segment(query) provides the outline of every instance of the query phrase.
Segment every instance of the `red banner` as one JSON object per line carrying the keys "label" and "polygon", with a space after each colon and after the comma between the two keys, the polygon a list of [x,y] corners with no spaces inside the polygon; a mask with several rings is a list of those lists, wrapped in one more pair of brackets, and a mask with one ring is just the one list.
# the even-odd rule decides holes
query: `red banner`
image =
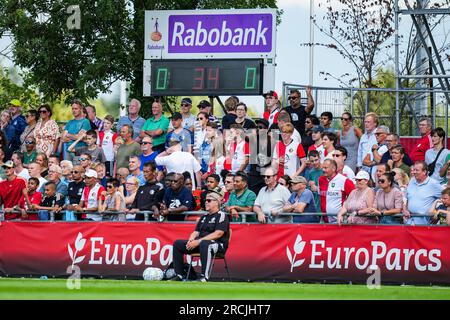
{"label": "red banner", "polygon": [[[370,268],[378,266],[381,283],[450,283],[450,247],[447,240],[450,236],[450,227],[372,226],[305,225],[289,224],[232,224],[233,233],[227,257],[232,279],[238,280],[267,281],[343,281],[366,282],[373,272]],[[2,222],[0,229],[0,275],[5,276],[31,275],[68,276],[66,269],[74,264],[80,268],[81,276],[126,277],[141,277],[144,269],[150,266],[165,269],[171,261],[173,240],[186,239],[194,229],[194,224],[178,223],[136,223],[104,222],[100,223]],[[214,268],[213,277],[225,277],[224,263],[218,260]]]}

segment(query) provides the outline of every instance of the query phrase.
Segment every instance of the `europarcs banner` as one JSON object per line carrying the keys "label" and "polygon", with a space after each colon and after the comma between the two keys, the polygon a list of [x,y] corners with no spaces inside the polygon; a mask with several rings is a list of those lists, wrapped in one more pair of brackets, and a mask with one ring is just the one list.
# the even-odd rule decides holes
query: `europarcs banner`
{"label": "europarcs banner", "polygon": [[[376,274],[379,283],[400,283],[450,284],[450,247],[446,241],[450,236],[450,227],[402,226],[343,226],[320,224],[231,224],[233,234],[227,254],[227,260],[232,280],[246,281],[313,281],[365,283]],[[0,276],[40,276],[71,277],[70,271],[76,266],[80,277],[142,278],[143,271],[148,267],[167,268],[172,259],[172,245],[175,239],[187,239],[196,225],[191,223],[123,222],[2,222],[0,226]],[[216,261],[212,276],[217,279],[227,279],[223,261]],[[196,259],[193,265],[199,267]]]}

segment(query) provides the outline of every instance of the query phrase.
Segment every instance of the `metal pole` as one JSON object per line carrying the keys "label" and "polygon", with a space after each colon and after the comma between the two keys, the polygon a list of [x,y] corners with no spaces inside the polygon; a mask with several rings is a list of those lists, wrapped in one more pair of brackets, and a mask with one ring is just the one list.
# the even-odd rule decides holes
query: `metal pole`
{"label": "metal pole", "polygon": [[396,121],[395,125],[397,134],[401,136],[400,127],[400,101],[399,90],[401,85],[399,75],[400,74],[399,67],[399,23],[398,4],[398,0],[395,0],[394,8],[395,14],[395,70],[396,86],[395,107],[395,111]]}
{"label": "metal pole", "polygon": [[310,36],[309,43],[310,41],[309,58],[309,85],[313,85],[314,78],[313,74],[314,64],[314,26],[313,22],[314,12],[314,4],[313,0],[310,0]]}

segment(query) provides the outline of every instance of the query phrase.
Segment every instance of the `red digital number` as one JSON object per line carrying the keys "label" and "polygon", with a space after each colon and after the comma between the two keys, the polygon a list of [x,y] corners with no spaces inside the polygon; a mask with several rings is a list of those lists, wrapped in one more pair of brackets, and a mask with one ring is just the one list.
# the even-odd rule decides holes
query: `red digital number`
{"label": "red digital number", "polygon": [[217,89],[219,88],[219,68],[209,68],[208,71],[208,88]]}
{"label": "red digital number", "polygon": [[204,87],[204,78],[205,68],[195,68],[194,86],[191,88],[194,90],[202,90]]}

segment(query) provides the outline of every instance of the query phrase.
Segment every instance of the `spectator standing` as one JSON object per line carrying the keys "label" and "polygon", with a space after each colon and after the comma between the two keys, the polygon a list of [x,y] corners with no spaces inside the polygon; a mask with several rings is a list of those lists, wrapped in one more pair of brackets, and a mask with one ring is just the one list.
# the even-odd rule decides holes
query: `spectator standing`
{"label": "spectator standing", "polygon": [[140,187],[141,186],[145,185],[146,181],[142,171],[140,169],[141,166],[140,157],[134,155],[129,157],[129,167],[130,175],[126,178],[130,177],[134,177],[138,179],[139,183]]}
{"label": "spectator standing", "polygon": [[11,160],[14,164],[15,170],[15,174],[19,177],[21,177],[26,180],[27,182],[30,177],[28,170],[23,166],[23,155],[21,152],[17,151],[14,151],[12,155]]}
{"label": "spectator standing", "polygon": [[275,170],[270,167],[264,171],[264,177],[266,186],[260,190],[253,206],[253,210],[257,215],[258,221],[262,223],[268,222],[269,220],[275,223],[288,223],[292,222],[292,216],[285,215],[281,216],[279,214],[283,212],[283,207],[287,204],[291,195],[290,191],[285,187],[277,183],[277,174]]}
{"label": "spectator standing", "polygon": [[449,150],[444,147],[444,143],[446,136],[445,131],[439,127],[432,130],[430,134],[432,141],[432,148],[427,150],[425,154],[425,161],[427,164],[430,171],[429,175],[431,178],[436,180],[440,183],[445,183],[446,181],[441,177],[440,172],[445,164],[445,160],[450,154]]}
{"label": "spectator standing", "polygon": [[98,182],[106,189],[107,180],[111,177],[109,177],[106,176],[106,168],[104,163],[94,163],[93,165],[94,169],[97,173],[98,177]]}
{"label": "spectator standing", "polygon": [[[83,134],[92,128],[91,127],[89,120],[84,117],[83,110],[84,107],[82,102],[76,99],[72,104],[72,115],[75,118],[67,122],[66,126],[61,138],[62,144],[62,148],[63,158],[66,160],[72,160],[72,156],[70,154],[67,150],[73,142],[77,140],[81,134]],[[79,147],[87,145],[83,142],[79,142]],[[39,111],[48,110],[44,107],[39,109]],[[43,113],[40,112],[41,119]],[[36,133],[40,130],[35,130]],[[35,140],[38,140],[37,136]],[[50,149],[48,146],[46,149]],[[49,153],[54,153],[53,151]]]}
{"label": "spectator standing", "polygon": [[[72,181],[69,182],[67,190],[67,196],[66,200],[65,209],[70,211],[74,211],[78,208],[75,207],[80,203],[83,193],[83,191],[86,185],[83,178],[85,171],[83,167],[79,165],[75,165],[72,170]],[[66,216],[67,218],[67,211]]]}
{"label": "spectator standing", "polygon": [[266,106],[265,111],[263,115],[264,119],[268,121],[269,129],[271,128],[273,124],[277,124],[278,122],[278,115],[280,111],[279,103],[278,98],[278,94],[274,91],[268,91],[267,93],[263,94],[263,96],[265,100],[265,104]]}
{"label": "spectator standing", "polygon": [[[159,203],[163,201],[164,194],[164,190],[161,184],[158,183],[156,179],[156,166],[154,162],[148,162],[144,164],[143,171],[144,176],[146,181],[145,185],[138,187],[134,200],[129,208],[130,208],[129,213],[132,214],[139,211],[153,211],[153,215],[148,218],[151,220],[158,220],[159,216]],[[135,220],[144,220],[144,215],[137,215]]]}
{"label": "spectator standing", "polygon": [[27,124],[25,117],[22,114],[21,106],[21,102],[16,99],[12,99],[9,106],[9,111],[11,115],[11,124],[14,129],[14,136],[12,141],[10,141],[11,151],[15,151],[19,149],[21,144],[20,138]]}
{"label": "spectator standing", "polygon": [[[241,222],[242,218],[239,214],[239,212],[251,212],[256,199],[256,194],[252,191],[248,189],[248,176],[245,172],[237,171],[234,180],[234,191],[231,192],[229,198],[225,204],[225,208],[226,212],[230,213],[232,218],[232,222]],[[256,215],[246,215],[246,222],[256,222]]]}
{"label": "spectator standing", "polygon": [[320,159],[321,164],[325,159],[325,149],[322,138],[322,133],[324,132],[324,128],[320,125],[317,125],[312,128],[311,132],[311,136],[313,143],[308,149],[308,153],[314,150],[318,152]]}
{"label": "spectator standing", "polygon": [[196,160],[192,154],[186,152],[182,152],[180,143],[178,141],[174,141],[171,146],[164,152],[158,155],[155,159],[156,164],[161,166],[165,166],[168,173],[173,172],[182,174],[187,171],[192,176],[190,177],[195,177],[195,186],[193,186],[193,190],[197,189],[201,189],[201,168],[200,163]]}
{"label": "spectator standing", "polygon": [[36,160],[37,154],[35,139],[34,137],[27,137],[27,139],[25,139],[25,147],[26,149],[23,154],[24,156],[24,166],[27,167],[28,167],[29,163],[33,162]]}
{"label": "spectator standing", "polygon": [[338,224],[341,225],[343,221],[343,215],[346,213],[350,213],[347,219],[347,223],[352,224],[372,224],[378,221],[377,217],[369,216],[373,211],[373,205],[375,197],[374,190],[369,187],[370,175],[365,171],[359,171],[355,178],[356,182],[356,189],[352,190],[338,213]]}
{"label": "spectator standing", "polygon": [[293,124],[288,123],[281,127],[282,136],[282,140],[278,142],[275,148],[273,158],[272,166],[278,167],[278,178],[285,174],[289,175],[291,177],[298,176],[305,170],[306,166],[306,155],[300,142],[295,142],[292,137],[294,128]]}
{"label": "spectator standing", "polygon": [[173,130],[168,133],[166,137],[165,144],[165,148],[169,148],[169,142],[175,139],[181,142],[182,150],[183,151],[191,153],[193,152],[194,137],[192,132],[182,126],[182,115],[178,112],[174,112],[171,118],[171,123]]}
{"label": "spectator standing", "polygon": [[26,211],[32,211],[33,205],[38,205],[41,203],[42,199],[42,195],[41,193],[37,191],[37,189],[39,185],[39,180],[35,178],[32,177],[28,180],[27,185],[27,191],[30,203],[28,205],[23,197],[22,204],[19,206],[25,210],[22,213],[21,219],[24,220],[35,220],[33,221],[39,220],[38,214],[36,213],[31,213]]}
{"label": "spectator standing", "polygon": [[186,97],[184,98],[183,98],[180,105],[180,109],[182,116],[182,126],[183,128],[189,130],[193,135],[194,131],[196,118],[191,112],[192,105],[192,101],[190,98]]}
{"label": "spectator standing", "polygon": [[382,125],[375,129],[375,135],[377,143],[371,147],[371,153],[369,153],[364,157],[363,163],[366,167],[370,168],[370,176],[374,177],[376,165],[380,163],[383,154],[389,151],[385,141],[386,138],[389,133],[389,127]]}
{"label": "spectator standing", "polygon": [[357,167],[358,171],[360,169],[364,170],[370,174],[370,167],[364,166],[363,161],[365,159],[366,155],[372,153],[372,146],[377,144],[377,142],[375,134],[375,130],[378,125],[378,117],[375,113],[371,112],[365,115],[364,123],[365,129],[365,133],[361,137],[358,147]]}
{"label": "spectator standing", "polygon": [[98,136],[97,143],[103,151],[105,156],[106,161],[105,163],[106,169],[106,173],[109,177],[113,175],[115,155],[114,148],[118,134],[112,131],[112,127],[114,123],[114,117],[110,115],[106,115],[103,121],[103,130],[98,132]]}
{"label": "spectator standing", "polygon": [[215,116],[214,115],[212,111],[212,107],[211,103],[206,100],[203,100],[199,102],[198,107],[201,113],[202,112],[206,112],[208,119],[208,121],[216,123],[217,125],[218,130],[222,131],[222,128],[220,120]]}
{"label": "spectator standing", "polygon": [[432,123],[430,118],[424,117],[419,120],[419,130],[421,137],[417,142],[410,152],[410,157],[413,163],[417,161],[425,161],[425,154],[427,150],[433,147],[431,137]]}
{"label": "spectator standing", "polygon": [[347,157],[347,150],[344,148],[346,147],[338,146],[333,153],[333,159],[336,161],[337,165],[337,172],[344,175],[355,183],[355,174],[351,168],[344,164]]}
{"label": "spectator standing", "polygon": [[46,178],[46,177],[48,174],[48,158],[45,153],[38,153],[36,157],[36,162],[40,164],[41,166],[41,175]]}
{"label": "spectator standing", "polygon": [[[392,158],[391,153],[394,146],[399,145],[400,143],[400,139],[398,135],[398,134],[391,133],[387,135],[385,142],[389,152],[385,152],[382,157],[380,161],[380,163],[387,163],[389,159],[390,161]],[[411,159],[407,153],[405,151],[403,161],[409,167],[413,165],[413,163]]]}
{"label": "spectator standing", "polygon": [[141,130],[140,135],[141,140],[146,135],[153,137],[153,149],[159,153],[163,152],[165,149],[166,136],[167,134],[169,123],[170,122],[168,118],[164,116],[162,102],[155,100],[152,104],[152,112],[153,116],[148,119],[145,123]]}
{"label": "spectator standing", "polygon": [[[289,203],[284,206],[283,210],[284,212],[305,213],[316,213],[317,211],[315,204],[314,197],[313,193],[307,188],[307,181],[304,177],[300,176],[294,176],[291,181],[292,193],[288,201]],[[293,216],[293,223],[319,223],[321,219],[317,216]]]}
{"label": "spectator standing", "polygon": [[[118,179],[112,178],[108,180],[106,187],[106,191],[102,191],[102,196],[99,200],[99,212],[103,214],[101,219],[104,221],[126,221],[125,216],[123,213],[126,208],[125,200],[122,194],[118,190],[120,183]],[[104,211],[113,212],[117,212],[117,214],[112,213],[105,214]]]}
{"label": "spectator standing", "polygon": [[[344,202],[355,188],[354,183],[349,179],[341,174],[337,173],[337,165],[336,161],[327,158],[322,165],[323,175],[319,178],[318,187],[321,203],[321,212],[329,214],[339,214]],[[324,222],[336,223],[337,220],[335,216],[324,217]]]}
{"label": "spectator standing", "polygon": [[230,129],[230,125],[234,123],[237,117],[237,113],[236,111],[237,105],[240,101],[235,97],[232,96],[228,98],[224,102],[226,113],[222,118],[222,130],[226,130]]}
{"label": "spectator standing", "polygon": [[360,139],[363,134],[361,130],[357,127],[353,125],[353,116],[348,112],[344,112],[341,117],[342,130],[340,133],[340,145],[346,148],[348,152],[348,155],[345,164],[350,167],[354,171],[356,171],[357,163],[358,147]]}
{"label": "spectator standing", "polygon": [[380,219],[380,223],[385,224],[396,224],[400,223],[399,219],[392,216],[396,214],[400,214],[403,210],[403,195],[402,191],[398,188],[394,186],[394,178],[396,174],[395,172],[389,172],[382,175],[378,180],[379,190],[376,192],[375,199],[371,213],[377,215]]}
{"label": "spectator standing", "polygon": [[10,159],[1,165],[4,170],[6,175],[6,180],[0,182],[0,194],[1,202],[3,206],[5,214],[4,217],[5,220],[11,220],[20,218],[21,215],[17,213],[12,212],[19,209],[21,202],[23,205],[23,199],[25,199],[26,203],[30,203],[28,198],[26,182],[23,178],[16,176],[14,169],[14,164]]}
{"label": "spectator standing", "polygon": [[116,129],[119,133],[124,125],[129,125],[133,130],[132,139],[137,142],[141,142],[140,134],[141,130],[144,125],[146,121],[143,117],[139,116],[139,112],[141,107],[140,101],[136,99],[131,99],[128,106],[128,115],[120,117]]}
{"label": "spectator standing", "polygon": [[0,130],[0,148],[3,153],[4,157],[6,157],[6,155],[10,150],[8,148],[8,144],[6,136],[4,131],[2,130]]}
{"label": "spectator standing", "polygon": [[305,123],[307,115],[311,114],[311,113],[314,108],[314,100],[312,94],[311,86],[307,86],[306,88],[307,102],[306,106],[301,104],[301,95],[299,90],[295,89],[296,90],[291,90],[288,99],[290,105],[284,109],[288,112],[292,120],[292,123],[297,131],[299,132],[302,138],[302,140],[305,135]]}
{"label": "spectator standing", "polygon": [[91,169],[87,169],[85,173],[85,177],[84,177],[86,185],[83,191],[80,203],[75,210],[87,213],[84,217],[84,213],[82,218],[89,220],[98,221],[102,221],[102,216],[98,214],[89,214],[89,212],[98,212],[99,201],[102,196],[102,192],[106,190],[99,184],[97,180],[98,176],[96,171]]}
{"label": "spectator standing", "polygon": [[429,224],[429,217],[411,217],[411,214],[427,214],[430,210],[434,201],[440,198],[441,194],[442,188],[438,181],[429,177],[427,164],[423,161],[417,161],[414,165],[411,172],[412,176],[411,180],[406,190],[407,204],[403,211],[405,224],[412,225],[425,225]]}
{"label": "spectator standing", "polygon": [[199,112],[196,119],[195,129],[194,136],[194,141],[193,154],[197,157],[195,158],[199,158],[200,149],[205,139],[206,133],[206,127],[208,122],[208,114],[205,112]]}
{"label": "spectator standing", "polygon": [[217,127],[216,123],[208,121],[206,128],[206,134],[204,140],[200,146],[198,159],[201,166],[201,171],[203,175],[201,180],[205,179],[209,169],[210,162],[212,155],[213,144],[217,136]]}
{"label": "spectator standing", "polygon": [[128,167],[129,157],[133,155],[140,156],[141,154],[140,144],[133,140],[133,127],[125,123],[120,130],[120,135],[124,142],[124,143],[120,145],[117,152],[114,172],[117,172],[118,169],[124,167]]}
{"label": "spectator standing", "polygon": [[320,125],[320,121],[318,119],[315,115],[309,115],[306,117],[305,124],[305,134],[302,138],[302,143],[304,150],[309,150],[309,147],[314,144],[312,137],[312,130],[314,126],[316,126]]}
{"label": "spectator standing", "polygon": [[[292,123],[289,113],[284,109],[283,109],[279,112],[278,119],[278,123],[272,125],[272,132],[279,132],[281,138],[281,127],[285,124],[289,123],[293,124]],[[299,132],[294,128],[294,129],[292,137],[294,141],[294,142],[298,142],[301,143],[302,139],[302,138]]]}
{"label": "spectator standing", "polygon": [[[76,141],[74,141],[68,149],[68,152],[72,152],[79,156],[83,154],[89,154],[92,162],[97,162],[106,163],[106,157],[104,153],[102,148],[97,145],[97,132],[94,130],[88,130],[87,132],[81,133]],[[76,148],[76,147],[82,139],[86,142],[87,145]]]}
{"label": "spectator standing", "polygon": [[333,155],[335,150],[335,148],[337,141],[337,137],[335,133],[331,132],[324,131],[321,135],[322,137],[322,141],[325,151],[324,150],[325,159],[333,159]]}
{"label": "spectator standing", "polygon": [[150,161],[154,161],[154,160],[158,154],[158,152],[157,151],[153,151],[152,147],[153,143],[153,139],[149,136],[145,136],[142,140],[140,146],[141,151],[140,160],[141,165],[140,166],[140,170],[143,170],[144,164]]}
{"label": "spectator standing", "polygon": [[184,177],[182,173],[177,173],[173,175],[170,188],[166,188],[164,195],[163,204],[161,204],[160,214],[164,217],[169,221],[184,221],[185,215],[181,214],[184,212],[193,210],[193,199],[191,191],[187,189],[184,185]]}
{"label": "spectator standing", "polygon": [[311,166],[306,175],[305,176],[308,182],[308,187],[312,192],[314,196],[316,210],[321,213],[321,205],[318,187],[319,183],[319,177],[323,175],[323,171],[321,165],[320,156],[317,151],[313,150],[308,155],[309,161]]}
{"label": "spectator standing", "polygon": [[0,149],[0,181],[6,179],[6,173],[3,167],[4,162],[5,158],[5,154],[3,150],[4,149]]}
{"label": "spectator standing", "polygon": [[34,132],[37,122],[39,118],[39,113],[35,110],[29,110],[26,115],[25,117],[27,125],[24,130],[20,137],[20,149],[21,153],[26,151],[25,142],[28,137],[34,137]]}
{"label": "spectator standing", "polygon": [[244,130],[240,125],[236,124],[232,124],[230,128],[230,137],[231,141],[230,148],[229,152],[231,160],[231,172],[236,173],[237,171],[241,171],[248,172],[249,157],[250,155],[249,143],[245,141],[245,134]]}
{"label": "spectator standing", "polygon": [[0,128],[1,130],[4,134],[6,138],[6,158],[9,159],[13,150],[14,146],[15,129],[11,121],[12,117],[10,112],[8,110],[4,110],[1,112],[0,121]]}
{"label": "spectator standing", "polygon": [[[60,194],[64,197],[68,195],[68,185],[64,182],[61,180],[62,174],[62,170],[60,166],[56,165],[53,165],[49,168],[47,180],[48,182],[52,182],[55,184],[56,192]],[[42,194],[45,194],[44,190],[46,186],[42,186],[39,190]]]}
{"label": "spectator standing", "polygon": [[86,107],[87,117],[90,122],[94,124],[96,128],[91,128],[99,132],[104,130],[104,121],[98,118],[96,114],[96,110],[95,106],[91,105],[87,105]]}
{"label": "spectator standing", "polygon": [[320,118],[320,123],[324,128],[324,132],[336,133],[334,132],[336,131],[335,129],[331,127],[333,119],[333,115],[331,112],[327,111],[323,112],[322,111]]}
{"label": "spectator standing", "polygon": [[248,108],[246,104],[242,102],[241,102],[237,104],[236,109],[236,116],[237,116],[233,123],[235,123],[242,126],[245,130],[251,129],[255,129],[256,125],[252,120],[247,117],[247,114]]}
{"label": "spectator standing", "polygon": [[387,164],[390,168],[391,170],[395,168],[399,168],[403,170],[409,177],[410,175],[410,167],[406,165],[403,161],[405,153],[404,149],[401,145],[397,145],[392,148],[391,155],[392,159],[388,160]]}
{"label": "spectator standing", "polygon": [[30,177],[33,177],[38,179],[40,183],[38,189],[38,190],[42,187],[44,186],[47,181],[46,179],[41,176],[42,167],[41,166],[38,162],[31,162],[28,167],[28,169]]}

